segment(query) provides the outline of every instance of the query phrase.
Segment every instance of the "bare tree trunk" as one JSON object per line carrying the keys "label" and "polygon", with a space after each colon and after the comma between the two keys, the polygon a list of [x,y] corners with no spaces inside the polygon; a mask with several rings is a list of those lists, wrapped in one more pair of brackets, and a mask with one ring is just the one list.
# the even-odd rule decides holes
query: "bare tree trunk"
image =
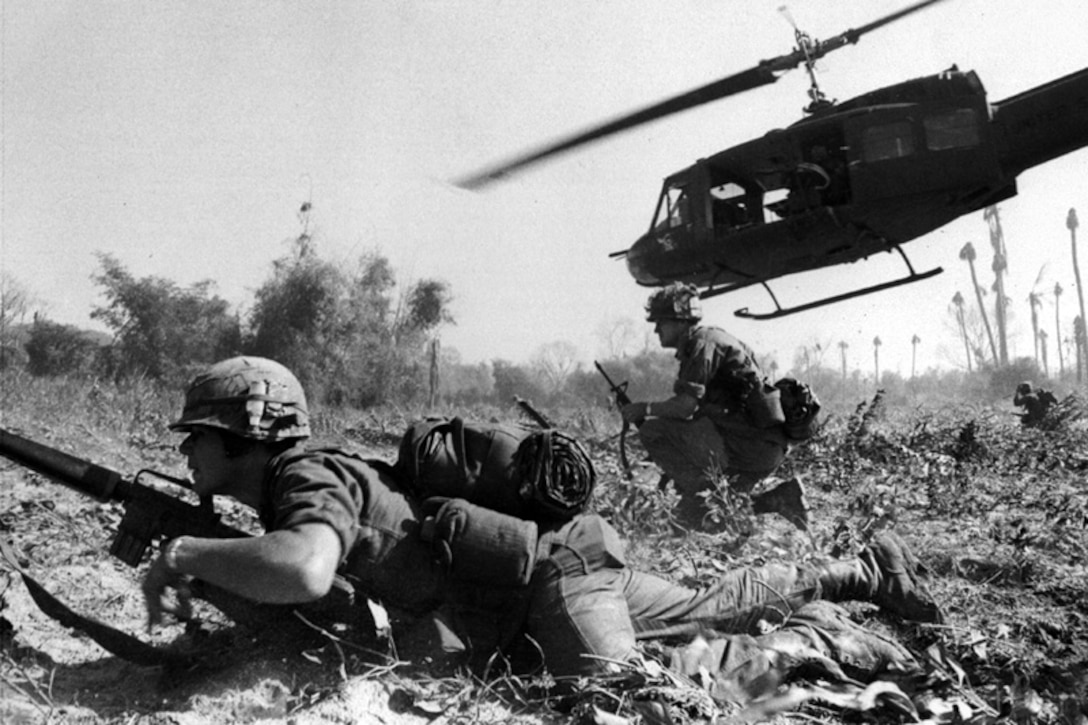
{"label": "bare tree trunk", "polygon": [[953,298],[953,303],[957,309],[957,320],[965,347],[965,351],[968,373],[972,372],[972,357],[966,327],[964,312],[964,301],[962,295],[957,291]]}
{"label": "bare tree trunk", "polygon": [[428,407],[433,409],[437,403],[440,384],[440,376],[439,353],[440,343],[437,337],[432,340],[431,347],[429,378],[429,392]]}
{"label": "bare tree trunk", "polygon": [[1038,331],[1039,339],[1039,348],[1041,351],[1041,361],[1044,374],[1045,377],[1049,378],[1048,360],[1046,343],[1047,339],[1047,334],[1045,330],[1041,329]]}
{"label": "bare tree trunk", "polygon": [[1041,304],[1039,297],[1035,292],[1029,293],[1029,302],[1031,310],[1031,321],[1033,330],[1034,348],[1034,355],[1036,363],[1039,364],[1040,360],[1040,330],[1038,320],[1037,305]]}
{"label": "bare tree trunk", "polygon": [[1055,297],[1055,329],[1056,339],[1059,361],[1059,378],[1064,377],[1064,355],[1062,347],[1060,316],[1060,297],[1062,293],[1062,289],[1059,283],[1055,283],[1054,293]]}
{"label": "bare tree trunk", "polygon": [[880,385],[879,348],[882,343],[879,337],[875,337],[873,341],[874,349],[874,356],[875,376],[874,380],[875,388],[879,391]]}
{"label": "bare tree trunk", "polygon": [[[1075,209],[1071,208],[1068,213],[1066,223],[1071,235],[1071,240],[1073,264],[1080,311],[1080,319],[1082,323],[1086,319],[1084,298],[1077,254],[1076,241],[1076,230],[1079,226]],[[1077,346],[1077,382],[1081,383],[1083,379],[1082,367],[1083,353],[1083,334],[1075,335],[1075,339]]]}
{"label": "bare tree trunk", "polygon": [[917,346],[921,339],[915,334],[911,339],[912,349],[911,380],[915,379],[916,367],[916,352]]}
{"label": "bare tree trunk", "polygon": [[1000,366],[1000,361],[993,333],[983,301],[981,288],[979,287],[975,268],[973,260],[969,260],[969,265],[978,303],[995,365]]}
{"label": "bare tree trunk", "polygon": [[984,212],[984,217],[989,224],[991,241],[994,251],[992,269],[995,274],[994,292],[996,296],[995,305],[995,319],[998,330],[998,339],[1000,355],[999,365],[1003,367],[1008,365],[1007,326],[1007,301],[1004,288],[1004,275],[1007,268],[1007,256],[997,206],[989,206]]}

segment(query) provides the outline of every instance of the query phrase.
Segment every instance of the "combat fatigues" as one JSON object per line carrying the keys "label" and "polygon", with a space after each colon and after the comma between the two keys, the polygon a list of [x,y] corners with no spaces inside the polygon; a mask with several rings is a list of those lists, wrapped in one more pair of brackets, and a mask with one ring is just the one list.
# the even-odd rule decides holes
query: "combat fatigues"
{"label": "combat fatigues", "polygon": [[1013,402],[1015,406],[1023,407],[1025,411],[1021,416],[1021,424],[1029,427],[1036,426],[1044,420],[1050,408],[1057,403],[1057,399],[1050,391],[1043,389],[1033,390],[1029,384],[1022,383],[1018,388],[1014,396]]}
{"label": "combat fatigues", "polygon": [[[419,630],[406,629],[402,640],[406,647],[426,641],[454,657],[469,649],[479,665],[497,648],[526,654],[529,666],[544,664],[556,675],[594,674],[615,668],[611,662],[636,658],[636,641],[680,628],[691,633],[702,630],[738,633],[716,637],[712,649],[719,674],[745,683],[776,666],[764,637],[795,637],[829,657],[847,649],[836,645],[846,624],[830,617],[790,617],[826,593],[819,569],[782,564],[732,571],[711,587],[695,590],[626,567],[619,535],[598,515],[582,515],[542,530],[531,553],[532,569],[525,582],[483,584],[454,577],[458,564],[441,563],[433,544],[424,541],[423,511],[429,506],[409,498],[385,465],[339,450],[304,451],[298,446],[271,459],[265,481],[266,503],[260,510],[261,521],[270,531],[319,521],[333,527],[344,546],[340,573],[353,582],[360,594],[408,615],[438,637],[419,636]],[[875,671],[886,658],[864,637],[852,632],[854,651],[861,647],[863,663]],[[770,636],[757,634],[768,625],[786,625]],[[856,589],[836,592],[844,597],[869,594]],[[490,512],[500,524],[514,518]]]}
{"label": "combat fatigues", "polygon": [[678,512],[688,523],[699,522],[704,510],[696,494],[715,488],[720,474],[730,475],[734,488],[747,492],[782,463],[788,450],[787,440],[780,424],[762,428],[755,425],[746,409],[746,398],[754,391],[762,391],[764,377],[752,351],[742,342],[719,328],[694,326],[676,350],[679,370],[673,393],[690,395],[700,403],[692,419],[647,418],[638,432],[649,456],[674,481],[678,492],[683,496]]}

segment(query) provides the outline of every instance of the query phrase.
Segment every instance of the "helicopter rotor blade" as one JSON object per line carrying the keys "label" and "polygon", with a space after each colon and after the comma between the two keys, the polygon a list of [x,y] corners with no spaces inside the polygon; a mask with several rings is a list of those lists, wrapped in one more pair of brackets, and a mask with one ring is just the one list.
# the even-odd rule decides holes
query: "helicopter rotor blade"
{"label": "helicopter rotor blade", "polygon": [[921,0],[914,4],[858,28],[849,30],[825,41],[816,42],[807,49],[798,48],[788,54],[762,61],[756,66],[678,95],[563,139],[526,154],[513,158],[454,182],[458,187],[476,190],[507,177],[517,170],[572,149],[655,120],[775,82],[781,74],[809,60],[814,60],[848,44],[855,44],[862,35],[943,0]]}

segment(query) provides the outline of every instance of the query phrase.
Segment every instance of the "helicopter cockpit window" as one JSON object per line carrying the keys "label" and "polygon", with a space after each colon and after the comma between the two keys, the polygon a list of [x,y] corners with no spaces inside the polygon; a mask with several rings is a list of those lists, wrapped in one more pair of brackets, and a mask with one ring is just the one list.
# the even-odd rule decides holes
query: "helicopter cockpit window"
{"label": "helicopter cockpit window", "polygon": [[862,136],[862,159],[867,162],[873,162],[904,157],[915,153],[913,131],[909,121],[898,121],[893,123],[877,125],[864,129]]}
{"label": "helicopter cockpit window", "polygon": [[938,114],[927,116],[923,122],[926,140],[926,147],[931,150],[940,150],[978,146],[980,142],[980,134],[977,113],[972,109],[956,109]]}
{"label": "helicopter cockpit window", "polygon": [[667,220],[668,226],[674,228],[688,225],[691,221],[690,203],[686,187],[670,186],[665,189],[662,199],[662,206],[658,212],[658,219]]}

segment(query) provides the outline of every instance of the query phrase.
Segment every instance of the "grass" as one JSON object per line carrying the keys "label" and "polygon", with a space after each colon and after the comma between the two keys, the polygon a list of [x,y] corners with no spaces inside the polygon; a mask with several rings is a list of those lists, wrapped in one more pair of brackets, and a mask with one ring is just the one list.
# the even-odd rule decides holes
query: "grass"
{"label": "grass", "polygon": [[[624,479],[616,456],[618,423],[611,411],[594,409],[548,412],[562,428],[584,439],[596,464],[600,483],[593,505],[625,535],[631,564],[689,584],[710,582],[730,567],[783,559],[820,561],[830,556],[849,556],[881,529],[893,528],[907,539],[930,570],[930,587],[947,611],[943,627],[903,626],[862,605],[850,608],[855,619],[898,637],[925,663],[929,703],[956,711],[932,722],[1084,724],[1088,705],[1088,483],[1088,432],[1077,408],[1051,430],[1022,429],[1014,417],[987,406],[890,408],[879,395],[829,417],[818,437],[795,449],[777,476],[801,475],[813,506],[813,530],[804,536],[774,517],[754,516],[745,500],[728,497],[711,502],[730,523],[720,536],[677,535],[671,527],[672,492],[657,490],[655,469],[640,466],[632,482]],[[204,612],[208,624],[199,631],[173,625],[154,636],[159,644],[192,637],[214,646],[219,656],[199,669],[178,673],[130,666],[45,618],[30,604],[15,575],[0,569],[0,720],[35,722],[519,722],[523,723],[618,722],[730,722],[740,708],[709,702],[702,687],[651,664],[612,678],[577,683],[572,694],[558,695],[547,677],[518,678],[496,666],[487,680],[428,671],[399,661],[389,648],[359,648],[328,633],[277,643]],[[71,605],[144,637],[137,572],[107,557],[108,537],[120,514],[117,505],[97,505],[3,462],[0,466],[0,536],[14,541],[39,579]],[[181,396],[145,380],[118,387],[103,381],[39,379],[7,373],[0,391],[0,425],[128,474],[147,466],[180,476],[184,468],[166,424],[176,415]],[[313,419],[316,444],[355,444],[390,459],[407,424],[423,410],[326,410]],[[794,713],[766,715],[776,722],[902,722],[890,707],[855,710],[812,699]],[[453,411],[474,419],[510,421],[519,417],[512,408]],[[809,680],[797,693],[818,693],[819,682]]]}

